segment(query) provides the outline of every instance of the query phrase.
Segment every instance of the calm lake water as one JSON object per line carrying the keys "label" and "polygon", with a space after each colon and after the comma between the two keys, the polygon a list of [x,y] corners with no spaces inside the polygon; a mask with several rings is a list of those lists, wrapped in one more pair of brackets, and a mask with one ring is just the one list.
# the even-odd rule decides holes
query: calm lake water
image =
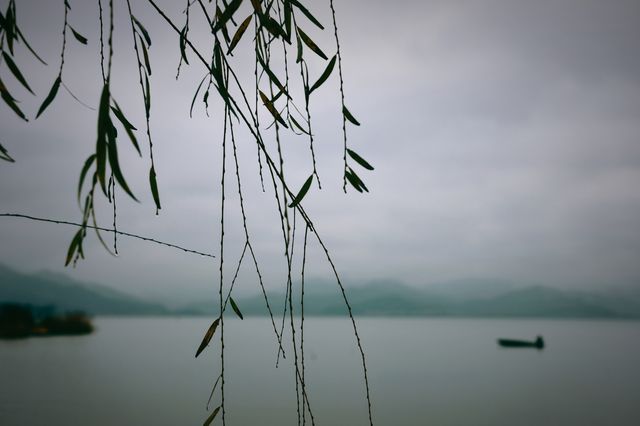
{"label": "calm lake water", "polygon": [[[640,322],[459,319],[366,319],[358,320],[369,366],[375,425],[640,425]],[[202,318],[96,318],[97,332],[85,337],[56,337],[0,342],[0,425],[199,425],[207,418],[206,403],[218,370],[218,342],[194,360],[194,353],[210,321]],[[292,352],[276,370],[276,341],[269,321],[262,318],[225,321],[227,425],[297,425]],[[349,320],[340,318],[306,318],[305,349],[309,396],[317,425],[367,425],[365,394],[359,358]],[[497,337],[533,338],[537,334],[545,335],[546,350],[498,348]]]}

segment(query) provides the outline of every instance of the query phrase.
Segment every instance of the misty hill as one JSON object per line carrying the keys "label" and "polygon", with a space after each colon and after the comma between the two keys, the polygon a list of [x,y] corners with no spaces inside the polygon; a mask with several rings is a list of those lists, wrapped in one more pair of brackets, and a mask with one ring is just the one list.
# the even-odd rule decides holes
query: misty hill
{"label": "misty hill", "polygon": [[[505,317],[560,318],[640,318],[640,292],[635,292],[636,297],[611,293],[595,293],[560,290],[541,286],[517,287],[509,283],[466,280],[439,284],[420,289],[392,281],[377,281],[347,288],[347,295],[354,314],[360,316],[426,316],[449,317]],[[342,296],[334,282],[313,281],[305,290],[305,315],[323,315],[327,316],[346,315],[347,311]],[[252,297],[238,298],[237,302],[244,315],[266,315],[267,311],[263,295],[257,295]],[[191,305],[181,310],[183,314],[210,314],[217,311],[217,302],[210,301]],[[268,292],[270,306],[275,314],[282,315],[285,294]],[[294,312],[300,312],[299,294],[294,291]]]}
{"label": "misty hill", "polygon": [[155,315],[168,313],[167,309],[162,306],[138,300],[133,297],[106,287],[93,284],[89,285],[78,282],[64,275],[47,272],[43,272],[35,274],[22,274],[0,264],[0,302],[10,302],[42,306],[51,305],[63,311],[81,310],[94,315]]}
{"label": "misty hill", "polygon": [[[412,287],[397,281],[378,280],[346,286],[346,291],[354,314],[360,316],[498,317],[595,318],[640,318],[640,290],[633,287],[612,289],[606,292],[569,291],[540,286],[519,287],[509,282],[481,280],[460,280],[431,285],[425,288]],[[98,284],[81,283],[62,274],[47,272],[25,275],[0,264],[0,302],[11,302],[41,306],[52,305],[63,311],[82,310],[94,315],[217,315],[218,303],[216,297],[194,303],[177,310],[170,310],[161,305],[147,302]],[[305,286],[305,314],[312,316],[339,316],[348,314],[342,296],[335,282],[309,279]],[[234,296],[243,315],[258,316],[267,314],[264,298],[259,294],[246,297]],[[268,297],[274,315],[282,315],[285,293],[270,292]],[[300,301],[298,283],[294,290],[294,311],[299,313]]]}

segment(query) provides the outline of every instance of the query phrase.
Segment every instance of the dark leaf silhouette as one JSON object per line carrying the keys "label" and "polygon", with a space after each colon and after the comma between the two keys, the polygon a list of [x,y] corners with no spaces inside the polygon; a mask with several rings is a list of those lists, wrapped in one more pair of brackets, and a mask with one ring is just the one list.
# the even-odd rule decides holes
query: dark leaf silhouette
{"label": "dark leaf silhouette", "polygon": [[160,199],[159,194],[157,182],[155,170],[153,166],[150,169],[150,176],[149,174],[150,184],[152,194],[156,207],[157,211],[161,209]]}
{"label": "dark leaf silhouette", "polygon": [[326,60],[329,58],[324,54],[324,53],[311,38],[298,27],[298,32],[303,42],[315,53],[322,58]]}
{"label": "dark leaf silhouette", "polygon": [[249,15],[240,25],[237,30],[232,39],[227,53],[230,54],[232,51],[236,46],[240,40],[247,29],[250,23],[253,16],[254,15]]}
{"label": "dark leaf silhouette", "polygon": [[7,53],[3,51],[2,55],[9,69],[15,77],[29,92],[34,93],[27,82],[23,75],[11,57]]}
{"label": "dark leaf silhouette", "polygon": [[203,425],[204,426],[209,426],[213,421],[217,415],[221,408],[221,406],[218,406],[218,407],[214,409],[210,416],[206,419]]}
{"label": "dark leaf silhouette", "polygon": [[219,324],[220,320],[220,318],[215,319],[213,322],[205,334],[205,335],[200,345],[197,350],[195,357],[197,358],[203,350],[207,347],[213,336]]}
{"label": "dark leaf silhouette", "polygon": [[328,78],[331,74],[334,68],[336,61],[336,56],[334,55],[322,74],[318,79],[311,87],[309,90],[309,94],[310,94],[315,90],[321,86]]}
{"label": "dark leaf silhouette", "polygon": [[54,82],[47,96],[40,107],[36,115],[37,119],[48,107],[55,98],[61,83],[61,78],[59,75]]}
{"label": "dark leaf silhouette", "polygon": [[360,126],[360,124],[345,106],[343,106],[343,112],[344,116],[348,121],[357,126]]}
{"label": "dark leaf silhouette", "polygon": [[313,178],[313,174],[312,173],[307,179],[295,197],[293,201],[288,207],[292,208],[298,205],[302,200],[310,188]]}
{"label": "dark leaf silhouette", "polygon": [[243,318],[243,316],[236,303],[232,297],[230,297],[229,300],[232,308],[238,317],[242,320]]}
{"label": "dark leaf silhouette", "polygon": [[355,152],[349,149],[347,149],[348,154],[359,164],[363,167],[368,170],[374,170],[373,166],[372,166],[365,160],[359,155]]}
{"label": "dark leaf silhouette", "polygon": [[86,46],[88,41],[87,38],[83,36],[79,33],[72,27],[69,24],[69,27],[77,41]]}
{"label": "dark leaf silhouette", "polygon": [[15,160],[11,157],[6,149],[0,144],[0,159],[10,162],[15,162]]}

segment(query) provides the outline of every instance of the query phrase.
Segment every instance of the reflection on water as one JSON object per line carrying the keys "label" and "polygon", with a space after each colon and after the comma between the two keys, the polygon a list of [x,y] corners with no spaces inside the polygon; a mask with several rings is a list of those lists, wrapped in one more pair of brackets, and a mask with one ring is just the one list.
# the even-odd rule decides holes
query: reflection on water
{"label": "reflection on water", "polygon": [[[368,359],[374,409],[374,421],[380,425],[640,425],[640,367],[640,322],[455,319],[360,319],[359,324]],[[194,353],[210,320],[199,318],[98,318],[94,335],[11,341],[0,341],[0,424],[5,425],[82,425],[149,424],[160,425],[199,424],[208,416],[204,408],[213,382],[218,373],[219,354],[215,343],[195,360]],[[261,318],[226,321],[227,420],[229,425],[296,425],[294,376],[289,358],[275,370],[277,348],[270,322]],[[367,425],[366,404],[359,356],[346,318],[311,318],[306,320],[305,343],[308,391],[318,425]],[[530,338],[539,334],[545,336],[545,350],[500,348],[495,339],[502,336]]]}

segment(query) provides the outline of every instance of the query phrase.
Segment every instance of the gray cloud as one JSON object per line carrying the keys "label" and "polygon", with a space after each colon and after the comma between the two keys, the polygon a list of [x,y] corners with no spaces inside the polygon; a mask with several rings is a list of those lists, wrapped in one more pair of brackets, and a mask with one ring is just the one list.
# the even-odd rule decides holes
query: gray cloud
{"label": "gray cloud", "polygon": [[[377,167],[375,172],[365,174],[370,195],[341,193],[341,144],[339,106],[335,93],[323,87],[312,106],[323,191],[313,190],[305,201],[340,268],[349,278],[397,277],[416,284],[467,277],[494,277],[556,285],[596,285],[639,282],[640,276],[640,194],[635,184],[640,181],[640,26],[640,7],[633,1],[494,2],[402,2],[391,4],[385,1],[337,3],[342,39],[348,105],[364,125],[349,129],[352,146]],[[188,120],[192,94],[204,70],[193,60],[178,82],[174,80],[179,51],[176,42],[157,17],[140,2],[140,15],[153,34],[152,58],[154,107],[152,121],[164,211],[157,217],[145,185],[148,159],[138,159],[130,148],[122,162],[142,205],[119,198],[119,223],[125,229],[217,253],[219,229],[220,124],[220,108],[213,108],[214,119],[207,119],[201,108]],[[3,144],[19,161],[14,165],[0,164],[1,210],[71,218],[79,217],[74,193],[80,166],[92,148],[96,116],[62,94],[44,117],[28,125],[21,124],[6,107],[1,116]],[[189,292],[206,291],[216,283],[216,263],[123,239],[120,258],[109,258],[94,241],[88,245],[89,258],[74,273],[136,292],[188,299]],[[247,134],[239,130],[239,150],[251,230],[271,286],[282,281],[283,264],[278,217],[272,197],[260,191],[255,148]],[[71,231],[5,219],[0,222],[0,260],[23,269],[60,269]],[[72,46],[66,78],[83,99],[97,100],[100,81],[96,49],[95,6],[77,2],[70,17],[76,28],[90,36],[91,47]],[[33,64],[28,74],[41,94],[49,88],[57,59],[57,44],[50,46],[51,34],[58,34],[62,12],[48,3],[21,2],[26,29],[52,65],[44,73]],[[117,40],[114,76],[124,87],[115,93],[137,124],[143,121],[131,51],[127,52],[127,31]],[[293,187],[299,186],[310,172],[310,160],[305,140],[291,137],[283,140]],[[242,248],[242,232],[234,185],[230,185],[228,227],[230,265]],[[317,247],[310,249],[312,274],[326,275],[329,271]],[[254,69],[250,60],[236,58],[240,73],[249,79]],[[331,46],[331,36],[313,33],[322,46]],[[105,225],[112,220],[107,206],[100,211]],[[328,9],[321,7],[318,16],[329,24]],[[178,7],[167,6],[174,18],[181,19]],[[42,7],[51,7],[51,14],[35,14]],[[33,112],[38,101],[23,102]],[[310,71],[316,76],[322,69],[320,64]]]}

